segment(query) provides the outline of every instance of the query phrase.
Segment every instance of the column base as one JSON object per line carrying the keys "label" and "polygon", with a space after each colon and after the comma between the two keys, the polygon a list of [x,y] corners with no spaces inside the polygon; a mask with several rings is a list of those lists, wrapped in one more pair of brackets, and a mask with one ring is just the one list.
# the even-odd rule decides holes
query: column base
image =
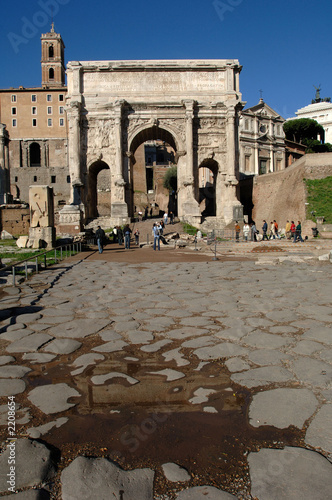
{"label": "column base", "polygon": [[64,234],[76,235],[83,231],[83,213],[78,205],[66,205],[59,213],[59,223],[57,229],[59,233]]}

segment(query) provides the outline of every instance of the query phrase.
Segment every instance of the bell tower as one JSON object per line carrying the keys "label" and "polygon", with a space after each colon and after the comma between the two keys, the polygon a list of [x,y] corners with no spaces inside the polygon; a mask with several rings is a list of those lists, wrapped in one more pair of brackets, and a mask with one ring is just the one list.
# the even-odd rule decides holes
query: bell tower
{"label": "bell tower", "polygon": [[42,88],[48,88],[65,86],[65,76],[64,53],[65,46],[60,34],[56,33],[54,30],[54,24],[52,21],[51,31],[41,35],[41,41],[42,57],[41,61],[42,73]]}

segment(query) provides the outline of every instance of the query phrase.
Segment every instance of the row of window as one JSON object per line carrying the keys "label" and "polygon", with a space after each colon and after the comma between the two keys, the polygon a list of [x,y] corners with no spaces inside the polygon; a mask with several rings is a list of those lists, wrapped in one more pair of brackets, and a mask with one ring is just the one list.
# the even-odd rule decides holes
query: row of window
{"label": "row of window", "polygon": [[[48,118],[47,121],[47,125],[48,127],[52,127],[53,125],[53,120],[52,118]],[[65,122],[64,118],[60,118],[59,121],[59,126],[62,127],[65,125]],[[32,125],[33,127],[37,127],[37,119],[33,118],[35,119],[32,119]],[[17,127],[17,119],[12,119],[12,127]]]}
{"label": "row of window", "polygon": [[[37,115],[37,107],[35,106],[34,105],[31,109],[31,114],[33,115]],[[48,115],[52,115],[53,114],[53,110],[52,106],[48,106],[47,109],[47,113]],[[17,109],[16,107],[12,107],[11,109],[11,113],[12,115],[16,115],[17,113]],[[64,114],[64,108],[63,106],[59,106],[59,114],[62,115]]]}
{"label": "row of window", "polygon": [[[251,131],[253,126],[253,122],[251,120],[245,119],[244,124],[244,130],[247,131]],[[282,129],[280,125],[276,125],[272,124],[272,133],[276,133],[279,137],[282,133]],[[267,132],[268,128],[266,124],[261,124],[259,130],[262,134],[263,133]]]}
{"label": "row of window", "polygon": [[[56,176],[51,176],[51,183],[56,183]],[[37,182],[38,181],[38,177],[36,176],[33,177],[33,182]],[[14,182],[18,182],[18,176],[16,176],[15,175]],[[70,176],[67,176],[67,183],[70,183]]]}
{"label": "row of window", "polygon": [[[48,102],[52,102],[53,97],[52,94],[46,94],[46,101]],[[31,102],[37,102],[37,94],[32,94],[31,97]],[[11,94],[11,102],[17,102],[17,95],[13,94],[12,96]],[[59,102],[64,102],[64,94],[59,94],[58,97]]]}

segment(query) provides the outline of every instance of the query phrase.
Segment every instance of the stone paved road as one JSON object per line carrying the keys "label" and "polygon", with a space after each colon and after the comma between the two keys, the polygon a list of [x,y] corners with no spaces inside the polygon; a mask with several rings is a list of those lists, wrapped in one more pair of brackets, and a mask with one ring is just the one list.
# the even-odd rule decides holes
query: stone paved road
{"label": "stone paved road", "polygon": [[[196,262],[143,262],[139,263],[113,262],[103,254],[61,264],[38,275],[16,288],[8,287],[0,303],[1,333],[0,354],[1,435],[6,449],[0,457],[0,491],[4,494],[8,489],[7,481],[9,449],[8,402],[16,401],[16,474],[14,491],[30,489],[16,498],[46,498],[81,499],[99,498],[124,500],[185,498],[196,499],[328,499],[332,490],[332,351],[331,264],[318,261],[295,263],[286,258],[277,266],[253,260],[212,262],[197,258]],[[36,471],[29,474],[32,456]]]}

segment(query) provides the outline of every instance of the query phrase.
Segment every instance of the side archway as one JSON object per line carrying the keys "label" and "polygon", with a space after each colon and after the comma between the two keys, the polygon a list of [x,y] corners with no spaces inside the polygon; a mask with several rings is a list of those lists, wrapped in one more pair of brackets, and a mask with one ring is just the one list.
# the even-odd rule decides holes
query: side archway
{"label": "side archway", "polygon": [[200,209],[202,217],[209,217],[217,215],[216,188],[217,184],[218,168],[218,164],[215,160],[211,159],[205,159],[199,166],[199,199]]}
{"label": "side archway", "polygon": [[101,160],[96,160],[88,167],[88,182],[87,207],[87,217],[91,219],[99,216],[110,215],[111,213],[111,182],[110,169],[107,163]]}

